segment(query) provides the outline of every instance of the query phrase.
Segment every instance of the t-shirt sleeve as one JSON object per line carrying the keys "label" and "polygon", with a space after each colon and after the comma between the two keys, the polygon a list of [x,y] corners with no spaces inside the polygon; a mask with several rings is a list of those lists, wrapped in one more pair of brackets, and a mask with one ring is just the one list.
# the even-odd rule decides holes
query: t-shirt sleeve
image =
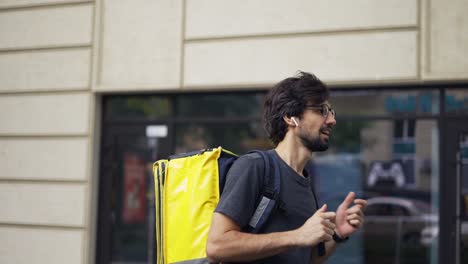
{"label": "t-shirt sleeve", "polygon": [[222,213],[230,218],[242,228],[243,228],[249,223],[250,219],[254,212],[260,196],[261,188],[263,186],[264,164],[263,158],[257,154],[250,154],[242,156],[233,164],[226,177],[226,182],[217,207],[215,212]]}

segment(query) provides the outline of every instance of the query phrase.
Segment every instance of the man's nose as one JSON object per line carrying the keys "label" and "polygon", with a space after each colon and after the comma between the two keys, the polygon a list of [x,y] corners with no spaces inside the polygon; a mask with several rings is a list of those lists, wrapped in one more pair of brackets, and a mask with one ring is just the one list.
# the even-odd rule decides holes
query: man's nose
{"label": "man's nose", "polygon": [[329,113],[326,120],[326,124],[331,126],[335,126],[336,124],[336,120],[334,115],[330,113]]}

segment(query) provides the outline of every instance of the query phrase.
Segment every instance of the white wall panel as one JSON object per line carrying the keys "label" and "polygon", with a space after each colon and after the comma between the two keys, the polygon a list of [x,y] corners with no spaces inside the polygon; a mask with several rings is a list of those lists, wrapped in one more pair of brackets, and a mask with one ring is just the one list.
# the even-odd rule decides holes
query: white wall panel
{"label": "white wall panel", "polygon": [[142,0],[130,1],[116,1],[108,0],[103,2],[103,36],[101,54],[102,52],[102,65],[99,85],[109,88],[130,87],[147,86],[157,87],[178,86],[180,79],[182,5],[180,0],[166,1],[146,1]]}
{"label": "white wall panel", "polygon": [[88,140],[83,138],[73,138],[55,139],[39,138],[35,139],[23,138],[18,139],[4,138],[0,138],[0,168],[2,168],[0,172],[0,179],[4,178],[8,179],[61,180],[86,180],[88,147]]}
{"label": "white wall panel", "polygon": [[11,91],[50,90],[72,90],[77,88],[81,89],[89,87],[90,63],[90,49],[77,49],[75,50],[54,50],[26,52],[0,53],[0,92]]}
{"label": "white wall panel", "polygon": [[193,42],[186,45],[185,58],[185,86],[239,85],[266,84],[274,83],[301,70],[315,73],[318,77],[327,81],[379,80],[384,79],[405,79],[417,77],[417,33],[412,31],[406,32],[368,33],[363,33],[275,38]]}
{"label": "white wall panel", "polygon": [[64,230],[42,229],[25,228],[3,227],[0,226],[0,263],[30,264],[35,263],[60,264],[66,263],[69,264],[79,264],[83,263],[83,258],[82,254],[83,250],[84,238],[83,231],[79,230]]}
{"label": "white wall panel", "polygon": [[0,49],[50,46],[91,44],[93,5],[91,4],[82,5],[22,10],[20,9],[0,13],[0,31],[2,36],[0,39]]}
{"label": "white wall panel", "polygon": [[0,96],[0,134],[39,135],[56,134],[83,134],[88,133],[89,119],[89,110],[90,96],[86,93],[75,93],[77,94],[35,95],[8,95]]}
{"label": "white wall panel", "polygon": [[2,210],[0,210],[0,222],[8,223],[53,225],[72,226],[82,227],[84,223],[86,195],[86,188],[84,185],[72,184],[37,184],[15,183],[0,183],[0,201],[2,201]]}
{"label": "white wall panel", "polygon": [[235,0],[192,0],[187,1],[186,38],[197,38],[218,37],[236,35],[246,35],[299,32],[339,30],[384,27],[417,26],[417,0],[390,0],[386,1],[364,0],[319,0],[315,1],[305,0],[293,0],[289,1],[277,0],[249,0],[241,4]]}
{"label": "white wall panel", "polygon": [[437,0],[431,0],[431,5],[430,14],[428,14],[430,18],[430,40],[430,53],[430,72],[442,76],[450,77],[454,73],[462,73],[463,77],[468,78],[468,16],[466,15],[468,10],[468,1],[464,0],[455,0],[451,1]]}
{"label": "white wall panel", "polygon": [[81,2],[84,0],[0,0],[0,8],[17,7],[29,6],[34,5],[42,5],[53,4],[68,3]]}

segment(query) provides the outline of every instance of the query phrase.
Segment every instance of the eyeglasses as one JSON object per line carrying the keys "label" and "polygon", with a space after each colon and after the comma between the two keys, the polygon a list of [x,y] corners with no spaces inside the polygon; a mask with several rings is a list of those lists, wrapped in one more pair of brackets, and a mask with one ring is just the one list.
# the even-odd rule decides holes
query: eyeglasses
{"label": "eyeglasses", "polygon": [[332,114],[334,118],[336,118],[336,114],[335,110],[328,105],[327,104],[324,104],[320,105],[307,105],[306,108],[319,109],[320,114],[324,117],[327,118],[329,113],[331,113]]}

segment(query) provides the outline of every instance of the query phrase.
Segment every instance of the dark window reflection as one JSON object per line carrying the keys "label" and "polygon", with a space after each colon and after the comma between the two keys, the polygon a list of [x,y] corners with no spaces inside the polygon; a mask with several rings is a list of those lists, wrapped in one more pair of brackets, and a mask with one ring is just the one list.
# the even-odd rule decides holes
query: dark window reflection
{"label": "dark window reflection", "polygon": [[359,91],[332,91],[330,98],[339,116],[386,116],[390,115],[397,116],[412,114],[422,114],[429,115],[439,113],[439,94],[437,90],[415,90],[395,91],[388,90],[382,91],[371,90]]}
{"label": "dark window reflection", "polygon": [[[411,114],[438,114],[438,94],[433,91],[374,91],[354,93],[339,93],[332,96],[331,102],[339,114],[347,119],[339,120],[332,133],[330,149],[322,153],[315,153],[312,166],[315,188],[319,194],[320,202],[327,203],[330,209],[336,209],[349,191],[355,191],[358,197],[369,200],[366,222],[363,230],[354,235],[348,243],[341,245],[327,263],[351,263],[355,264],[372,263],[435,263],[435,258],[431,252],[437,252],[438,164],[438,125],[433,119],[415,119]],[[100,194],[110,196],[107,214],[99,217],[106,220],[110,230],[107,238],[110,263],[150,263],[154,247],[151,237],[152,230],[151,165],[156,159],[165,158],[171,154],[186,152],[211,147],[221,146],[238,154],[242,154],[254,149],[268,149],[273,147],[267,138],[262,126],[261,118],[264,93],[252,93],[240,92],[236,93],[130,96],[113,96],[106,99],[104,113],[107,126],[103,136],[103,176],[111,187],[109,192]],[[167,127],[167,134],[152,137],[145,134],[145,127],[155,125]],[[391,119],[402,114],[407,115],[404,119]],[[463,95],[454,95],[460,101]],[[462,169],[463,176],[468,170]]]}
{"label": "dark window reflection", "polygon": [[447,113],[452,114],[460,115],[463,114],[468,114],[468,87],[464,89],[457,89],[449,90],[446,96],[445,101],[445,108]]}
{"label": "dark window reflection", "polygon": [[107,100],[105,112],[106,120],[133,120],[152,119],[169,117],[171,114],[171,102],[168,97],[160,96],[146,96],[116,96],[109,100]]}
{"label": "dark window reflection", "polygon": [[332,132],[330,149],[326,152],[316,154],[313,161],[317,188],[323,203],[327,203],[330,208],[336,209],[349,191],[355,191],[358,197],[368,199],[368,206],[365,211],[366,221],[362,231],[353,236],[347,244],[339,247],[327,263],[342,263],[342,259],[353,259],[352,263],[435,263],[436,259],[430,252],[437,250],[437,235],[434,228],[438,225],[437,202],[438,185],[434,184],[434,178],[438,177],[437,171],[432,168],[438,164],[437,149],[438,141],[432,136],[439,131],[435,120],[417,120],[412,118],[404,120],[378,120],[358,121],[338,120],[338,124]]}
{"label": "dark window reflection", "polygon": [[403,138],[404,132],[404,125],[405,121],[401,120],[397,120],[395,121],[394,132],[394,137],[397,138]]}
{"label": "dark window reflection", "polygon": [[251,94],[253,93],[241,93],[239,94],[206,94],[184,95],[179,96],[176,101],[177,115],[183,117],[260,117],[261,113],[263,98],[263,93]]}
{"label": "dark window reflection", "polygon": [[176,146],[175,153],[181,153],[211,147],[221,146],[237,154],[242,154],[254,149],[268,149],[273,147],[268,140],[259,122],[247,122],[249,123],[221,124],[181,124],[176,126]]}

